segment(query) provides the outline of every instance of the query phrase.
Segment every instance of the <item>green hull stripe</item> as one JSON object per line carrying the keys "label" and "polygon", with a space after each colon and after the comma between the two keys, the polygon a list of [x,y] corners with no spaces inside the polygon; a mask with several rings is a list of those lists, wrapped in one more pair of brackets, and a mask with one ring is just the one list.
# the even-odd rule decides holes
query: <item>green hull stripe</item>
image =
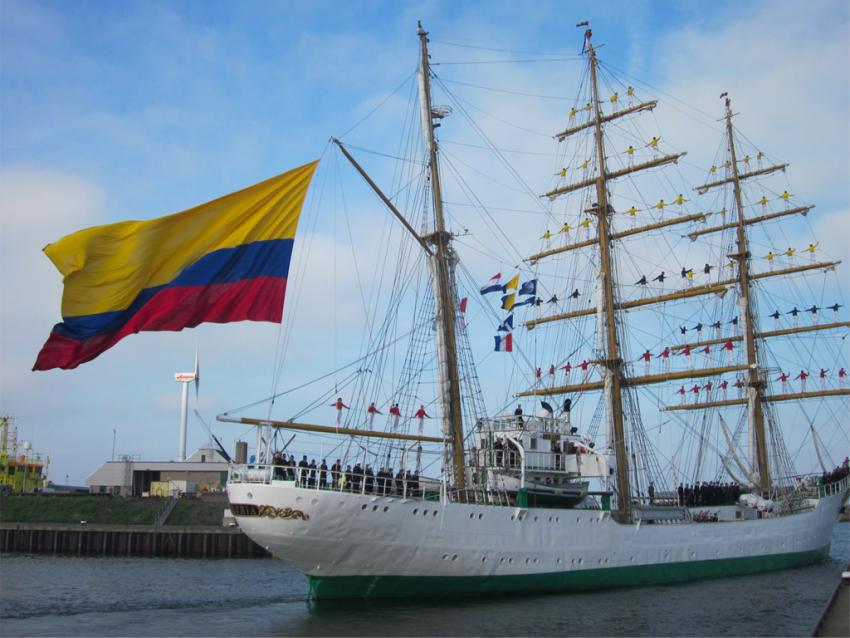
{"label": "green hull stripe", "polygon": [[371,576],[309,577],[308,597],[314,599],[385,597],[472,595],[498,593],[548,591],[582,591],[605,588],[656,584],[741,575],[788,568],[815,562],[828,554],[829,545],[821,549],[805,552],[764,556],[598,569],[564,572],[499,576],[438,577]]}

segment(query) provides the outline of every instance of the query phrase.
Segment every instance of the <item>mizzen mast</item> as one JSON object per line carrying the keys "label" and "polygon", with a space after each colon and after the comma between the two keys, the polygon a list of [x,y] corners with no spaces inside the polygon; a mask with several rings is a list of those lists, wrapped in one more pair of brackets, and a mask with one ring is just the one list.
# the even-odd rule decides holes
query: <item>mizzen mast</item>
{"label": "mizzen mast", "polygon": [[609,216],[612,211],[608,203],[606,162],[603,139],[602,116],[598,92],[596,53],[591,42],[591,30],[587,29],[585,43],[589,58],[594,114],[595,142],[598,170],[596,178],[597,214],[597,239],[600,251],[600,273],[602,293],[602,320],[605,325],[606,354],[603,362],[605,392],[616,461],[616,472],[618,513],[622,522],[629,521],[631,513],[629,467],[621,392],[622,360],[619,353],[612,274],[612,263],[609,233]]}
{"label": "mizzen mast", "polygon": [[430,175],[434,217],[434,232],[423,238],[433,246],[434,254],[428,257],[431,268],[435,302],[437,351],[439,362],[441,412],[441,430],[451,443],[454,484],[461,486],[465,484],[463,430],[461,401],[456,339],[455,308],[456,289],[454,273],[457,258],[451,246],[451,234],[446,230],[443,209],[437,145],[434,133],[434,113],[431,102],[429,57],[427,33],[419,23],[417,32],[420,38],[421,52],[421,62],[418,74],[420,93],[420,111],[424,140],[428,150]]}
{"label": "mizzen mast", "polygon": [[733,133],[731,100],[724,92],[726,112],[725,116],[727,137],[731,164],[734,199],[737,212],[737,253],[729,256],[738,261],[738,275],[740,286],[739,304],[741,317],[743,321],[743,332],[749,375],[747,391],[747,407],[750,436],[750,448],[755,450],[755,468],[758,472],[759,487],[763,490],[768,490],[771,484],[768,454],[762,402],[763,398],[764,383],[760,378],[752,306],[750,299],[751,287],[749,267],[750,257],[746,233],[739,172],[737,162]]}

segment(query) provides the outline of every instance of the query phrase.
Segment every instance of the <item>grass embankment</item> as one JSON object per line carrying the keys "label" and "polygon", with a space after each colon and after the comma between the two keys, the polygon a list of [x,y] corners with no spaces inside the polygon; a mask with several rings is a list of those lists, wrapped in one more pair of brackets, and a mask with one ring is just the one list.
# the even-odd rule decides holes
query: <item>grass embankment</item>
{"label": "grass embankment", "polygon": [[[3,495],[0,499],[0,523],[39,523],[78,524],[84,520],[87,524],[152,525],[168,499],[162,498],[130,498],[110,496]],[[221,525],[223,510],[226,506],[226,499],[213,497],[201,499],[181,499],[165,524],[176,526]]]}
{"label": "grass embankment", "polygon": [[222,526],[223,511],[227,506],[227,500],[225,496],[211,497],[180,499],[165,524],[167,526]]}

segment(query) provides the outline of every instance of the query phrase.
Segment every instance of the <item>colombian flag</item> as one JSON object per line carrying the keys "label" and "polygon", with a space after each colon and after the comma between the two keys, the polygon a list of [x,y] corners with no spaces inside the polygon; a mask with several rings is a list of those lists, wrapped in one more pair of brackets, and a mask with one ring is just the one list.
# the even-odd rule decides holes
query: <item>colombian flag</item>
{"label": "colombian flag", "polygon": [[128,335],[144,331],[177,331],[206,322],[222,323],[245,320],[281,322],[288,271],[296,229],[305,196],[318,162],[313,162],[247,188],[179,213],[146,221],[128,221],[81,230],[45,247],[44,251],[63,276],[62,323],[56,325],[37,358],[33,370],[70,369],[91,360]]}

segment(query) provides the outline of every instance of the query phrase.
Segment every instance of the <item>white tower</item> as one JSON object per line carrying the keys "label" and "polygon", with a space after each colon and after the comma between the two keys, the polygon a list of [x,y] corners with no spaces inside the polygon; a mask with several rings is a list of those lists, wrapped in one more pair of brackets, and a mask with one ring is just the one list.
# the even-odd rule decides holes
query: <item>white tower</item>
{"label": "white tower", "polygon": [[194,381],[196,388],[196,400],[199,380],[199,368],[198,353],[196,351],[194,372],[174,373],[174,380],[182,384],[181,416],[180,423],[178,461],[183,462],[186,457],[187,424],[188,408],[188,384]]}

